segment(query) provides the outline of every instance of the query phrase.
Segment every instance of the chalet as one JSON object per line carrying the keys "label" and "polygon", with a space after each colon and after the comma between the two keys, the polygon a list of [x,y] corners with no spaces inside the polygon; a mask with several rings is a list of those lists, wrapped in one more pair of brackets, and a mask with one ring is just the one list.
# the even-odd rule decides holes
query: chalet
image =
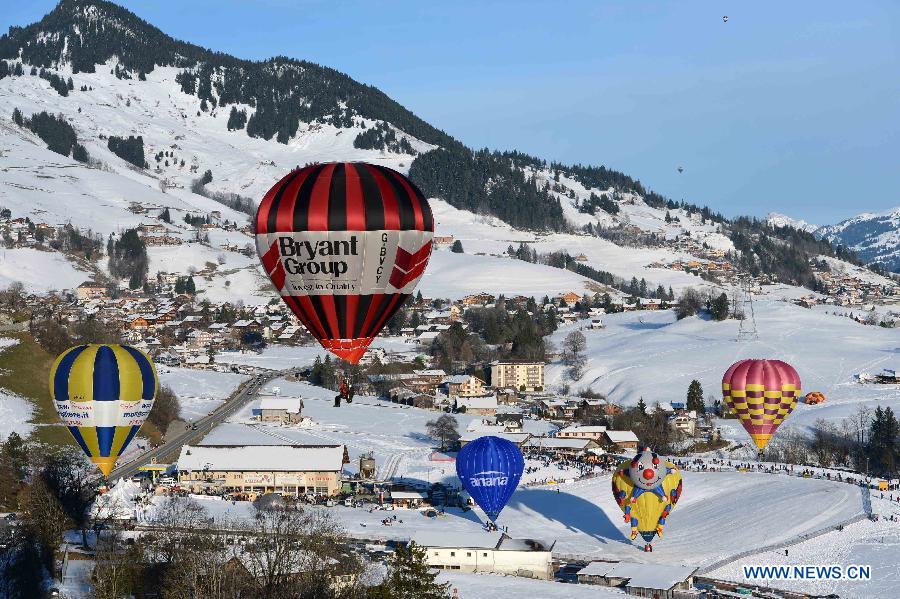
{"label": "chalet", "polygon": [[661,308],[662,302],[660,299],[652,298],[639,298],[638,301],[642,310],[658,310]]}
{"label": "chalet", "polygon": [[260,411],[259,418],[260,422],[288,424],[294,424],[302,421],[303,399],[300,397],[276,396],[263,396],[260,401]]}
{"label": "chalet", "polygon": [[559,439],[567,438],[590,439],[599,443],[603,441],[606,430],[606,426],[593,426],[571,425],[556,432],[555,437]]}
{"label": "chalet", "polygon": [[433,243],[438,246],[451,245],[453,244],[454,238],[452,235],[435,235],[432,239]]}
{"label": "chalet", "polygon": [[562,304],[563,302],[567,305],[571,306],[581,301],[582,297],[581,295],[573,291],[568,292],[564,293],[557,296],[558,303]]}
{"label": "chalet", "polygon": [[617,451],[625,451],[632,450],[636,451],[639,441],[638,437],[631,431],[623,431],[605,430],[603,442],[607,447]]}
{"label": "chalet", "polygon": [[80,301],[84,301],[96,299],[107,299],[107,287],[93,282],[84,282],[76,288],[76,296]]}
{"label": "chalet", "polygon": [[508,441],[516,445],[522,449],[532,437],[530,433],[520,432],[504,432],[498,429],[502,428],[495,425],[485,425],[473,430],[469,430],[461,435],[459,441],[460,447],[464,447],[468,443],[473,441],[478,438],[485,436],[494,436]]}
{"label": "chalet", "polygon": [[500,412],[496,414],[495,421],[498,426],[502,426],[505,432],[520,432],[523,430],[524,420],[524,416],[520,413]]}
{"label": "chalet", "polygon": [[455,398],[455,407],[457,411],[464,411],[468,414],[479,415],[495,415],[498,407],[496,396],[492,394],[472,397],[459,396]]}
{"label": "chalet", "polygon": [[494,296],[486,293],[482,293],[478,294],[463,297],[461,301],[464,306],[484,306],[492,303],[496,300]]}
{"label": "chalet", "polygon": [[651,569],[642,563],[593,561],[577,572],[578,583],[620,587],[624,588],[627,594],[642,597],[651,597],[657,599],[679,599],[688,595],[683,592],[692,589],[697,568],[693,566],[655,564]]}
{"label": "chalet", "polygon": [[429,500],[425,492],[411,491],[401,491],[390,491],[389,497],[391,502],[395,507],[416,509],[420,507]]}
{"label": "chalet", "polygon": [[525,445],[533,451],[538,453],[555,455],[560,456],[574,457],[580,455],[590,449],[599,449],[600,445],[592,439],[582,438],[531,437]]}
{"label": "chalet", "polygon": [[484,395],[485,387],[485,382],[479,378],[471,375],[456,375],[447,377],[442,381],[441,385],[444,389],[447,396],[452,397],[460,396],[465,397],[480,396]]}
{"label": "chalet", "polygon": [[674,428],[690,436],[696,435],[698,422],[696,412],[692,410],[688,412],[676,415],[671,422]]}

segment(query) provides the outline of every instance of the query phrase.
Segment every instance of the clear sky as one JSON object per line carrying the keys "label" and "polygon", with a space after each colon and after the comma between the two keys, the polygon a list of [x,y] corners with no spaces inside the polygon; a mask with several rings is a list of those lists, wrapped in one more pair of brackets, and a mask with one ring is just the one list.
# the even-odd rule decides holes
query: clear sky
{"label": "clear sky", "polygon": [[[175,37],[244,58],[259,59],[281,54],[327,65],[376,86],[426,120],[471,146],[521,150],[550,160],[603,164],[623,171],[669,197],[705,204],[726,214],[779,212],[824,225],[864,211],[880,211],[900,206],[900,4],[895,0],[686,1],[584,0],[437,1],[213,0],[122,0],[123,5]],[[33,22],[54,7],[53,0],[1,0],[0,29]]]}

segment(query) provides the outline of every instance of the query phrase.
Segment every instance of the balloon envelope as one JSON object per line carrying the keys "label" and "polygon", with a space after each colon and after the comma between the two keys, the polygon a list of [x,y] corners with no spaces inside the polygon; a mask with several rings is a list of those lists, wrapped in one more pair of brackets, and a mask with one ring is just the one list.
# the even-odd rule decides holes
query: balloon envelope
{"label": "balloon envelope", "polygon": [[273,186],[260,203],[255,222],[257,250],[264,268],[284,301],[308,330],[327,350],[352,363],[357,363],[374,338],[412,293],[425,270],[431,252],[434,223],[429,204],[420,191],[403,175],[386,167],[362,163],[329,163],[314,165],[293,171]]}
{"label": "balloon envelope", "polygon": [[809,405],[814,405],[822,403],[825,401],[825,395],[821,392],[816,391],[806,394],[804,399],[805,403]]}
{"label": "balloon envelope", "polygon": [[521,452],[515,444],[507,440],[493,436],[484,436],[467,443],[458,453],[456,463],[457,473],[465,489],[473,499],[484,511],[491,521],[495,520],[510,498],[517,486],[524,470],[524,459]]}
{"label": "balloon envelope", "polygon": [[69,348],[58,357],[51,368],[49,384],[50,392],[58,414],[84,452],[106,476],[111,472],[118,457],[122,454],[144,422],[152,407],[157,389],[157,377],[154,366],[147,356],[133,347],[121,345],[89,344]]}
{"label": "balloon envelope", "polygon": [[723,376],[722,385],[724,401],[737,415],[742,425],[760,450],[764,448],[780,425],[793,410],[801,393],[801,382],[798,374],[792,366],[780,360],[748,359],[734,363]]}
{"label": "balloon envelope", "polygon": [[633,531],[640,534],[648,544],[657,534],[661,535],[666,519],[682,495],[682,481],[679,469],[674,463],[658,456],[648,448],[638,453],[632,460],[620,463],[612,477],[612,493],[620,508],[629,518]]}

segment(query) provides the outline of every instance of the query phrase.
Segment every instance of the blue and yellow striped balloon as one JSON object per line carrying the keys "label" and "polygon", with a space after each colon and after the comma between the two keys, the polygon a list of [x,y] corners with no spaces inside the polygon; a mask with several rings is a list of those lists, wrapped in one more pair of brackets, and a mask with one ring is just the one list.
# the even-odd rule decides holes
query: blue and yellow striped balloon
{"label": "blue and yellow striped balloon", "polygon": [[140,428],[151,410],[157,391],[157,375],[151,360],[142,352],[132,347],[123,345],[87,344],[68,349],[57,358],[51,369],[49,387],[59,416],[83,450],[105,475],[109,475],[118,459]]}

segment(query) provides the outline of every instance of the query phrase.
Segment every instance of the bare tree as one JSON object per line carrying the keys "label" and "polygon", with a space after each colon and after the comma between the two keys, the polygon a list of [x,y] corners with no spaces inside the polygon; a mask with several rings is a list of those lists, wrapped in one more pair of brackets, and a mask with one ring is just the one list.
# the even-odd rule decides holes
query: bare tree
{"label": "bare tree", "polygon": [[443,414],[435,420],[427,421],[426,426],[427,434],[432,438],[440,440],[441,444],[441,450],[445,450],[449,444],[458,441],[460,437],[458,430],[458,422],[456,418],[448,414]]}
{"label": "bare tree", "polygon": [[577,381],[582,377],[586,359],[584,355],[586,348],[586,339],[584,335],[581,331],[576,330],[568,334],[563,341],[563,357],[564,361],[569,367],[569,374],[572,379]]}

